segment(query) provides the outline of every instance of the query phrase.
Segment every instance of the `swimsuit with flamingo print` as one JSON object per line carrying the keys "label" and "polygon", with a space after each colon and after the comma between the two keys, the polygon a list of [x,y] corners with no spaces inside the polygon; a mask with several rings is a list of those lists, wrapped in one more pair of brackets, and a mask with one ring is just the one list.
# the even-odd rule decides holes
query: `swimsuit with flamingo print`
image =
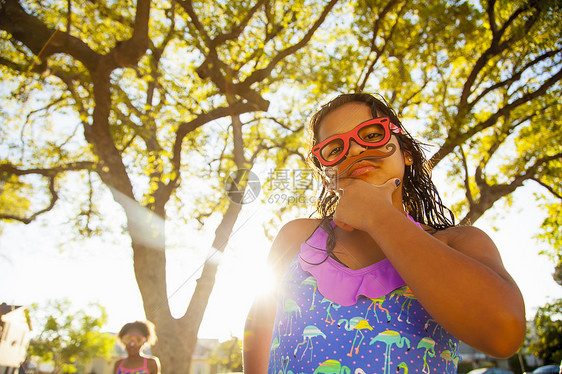
{"label": "swimsuit with flamingo print", "polygon": [[346,267],[331,257],[326,258],[326,245],[327,233],[320,226],[302,246],[299,254],[294,258],[284,276],[278,297],[276,317],[270,349],[268,374],[300,374],[347,373],[351,374],[440,373],[456,373],[460,359],[458,351],[459,341],[438,324],[420,304],[389,261],[385,260],[362,269],[354,270]]}

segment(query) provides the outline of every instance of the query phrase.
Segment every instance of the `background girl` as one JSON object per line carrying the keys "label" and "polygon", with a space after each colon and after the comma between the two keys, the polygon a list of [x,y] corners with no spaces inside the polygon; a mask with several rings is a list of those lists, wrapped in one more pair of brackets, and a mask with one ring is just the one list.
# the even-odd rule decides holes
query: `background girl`
{"label": "background girl", "polygon": [[114,374],[160,374],[160,365],[157,357],[149,358],[141,354],[142,347],[155,345],[157,338],[155,332],[154,325],[148,321],[144,322],[140,321],[136,321],[124,325],[118,334],[119,339],[127,351],[128,357],[116,362],[114,366]]}
{"label": "background girl", "polygon": [[424,372],[456,373],[460,358],[458,353],[459,339],[487,354],[498,357],[508,357],[517,351],[525,336],[524,303],[518,287],[504,268],[496,246],[484,232],[472,226],[455,226],[451,212],[444,207],[432,182],[420,144],[409,135],[391,109],[376,97],[359,93],[339,96],[321,108],[313,117],[310,124],[312,163],[326,182],[317,206],[321,219],[301,219],[289,222],[280,231],[270,251],[269,265],[277,273],[277,286],[274,292],[255,301],[247,318],[244,346],[245,374],[281,373],[368,373]]}

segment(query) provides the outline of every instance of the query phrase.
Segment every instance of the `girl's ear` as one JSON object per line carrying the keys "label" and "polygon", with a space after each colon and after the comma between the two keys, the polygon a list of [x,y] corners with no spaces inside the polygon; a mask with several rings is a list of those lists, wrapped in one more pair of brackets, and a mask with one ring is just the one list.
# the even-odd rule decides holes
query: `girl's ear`
{"label": "girl's ear", "polygon": [[406,150],[405,152],[404,150],[405,165],[409,166],[413,164],[414,163],[414,159],[411,153],[411,152]]}

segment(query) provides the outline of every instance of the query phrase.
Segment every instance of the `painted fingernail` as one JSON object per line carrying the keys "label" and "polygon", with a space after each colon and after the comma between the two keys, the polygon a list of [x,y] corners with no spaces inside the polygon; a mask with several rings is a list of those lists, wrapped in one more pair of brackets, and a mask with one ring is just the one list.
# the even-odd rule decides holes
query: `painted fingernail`
{"label": "painted fingernail", "polygon": [[396,178],[398,179],[395,179],[395,185],[398,187],[401,183],[400,179]]}

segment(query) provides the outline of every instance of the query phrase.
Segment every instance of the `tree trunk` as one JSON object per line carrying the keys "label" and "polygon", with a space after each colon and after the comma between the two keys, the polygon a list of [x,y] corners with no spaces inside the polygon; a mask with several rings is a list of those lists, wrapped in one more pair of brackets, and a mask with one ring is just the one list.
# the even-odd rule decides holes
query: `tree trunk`
{"label": "tree trunk", "polygon": [[160,359],[163,374],[170,373],[189,373],[191,358],[190,350],[183,345],[178,335],[178,324],[171,314],[167,297],[166,276],[165,267],[166,261],[164,248],[158,249],[134,246],[134,266],[136,279],[143,301],[143,305],[147,319],[155,324],[157,334],[160,338],[157,343],[152,349],[153,354]]}
{"label": "tree trunk", "polygon": [[127,226],[132,242],[134,273],[138,285],[147,319],[154,323],[156,327],[156,335],[160,337],[157,343],[152,349],[152,353],[159,358],[163,369],[161,373],[188,373],[191,359],[177,334],[178,326],[170,311],[167,294],[166,275],[165,234],[165,213],[164,204],[155,204],[154,210],[143,207],[131,198],[125,197],[114,191],[114,197],[124,209],[127,217]]}
{"label": "tree trunk", "polygon": [[[135,275],[143,301],[143,305],[147,318],[156,325],[157,335],[166,338],[160,339],[152,349],[153,354],[159,358],[162,366],[162,374],[188,374],[197,341],[197,335],[215,283],[215,278],[219,264],[215,261],[206,261],[201,274],[185,315],[179,319],[175,319],[171,314],[168,302],[166,282],[166,263],[164,239],[163,235],[158,236],[161,245],[147,245],[144,238],[151,227],[155,237],[164,231],[163,220],[154,226],[140,225],[136,223],[139,218],[131,215],[135,213],[128,212],[129,222],[129,231],[133,240],[133,254]],[[231,202],[221,222],[215,232],[212,248],[222,253],[225,249],[242,206]]]}
{"label": "tree trunk", "polygon": [[[175,332],[180,338],[185,348],[186,354],[190,362],[197,342],[197,335],[212,291],[215,283],[215,278],[219,264],[216,260],[219,256],[215,256],[212,261],[207,261],[204,266],[200,277],[197,281],[197,285],[191,299],[186,313],[178,321],[178,327]],[[215,232],[215,237],[213,241],[212,248],[222,253],[225,249],[230,237],[235,223],[241,210],[242,206],[231,202]],[[177,373],[174,371],[167,371],[167,373]]]}

